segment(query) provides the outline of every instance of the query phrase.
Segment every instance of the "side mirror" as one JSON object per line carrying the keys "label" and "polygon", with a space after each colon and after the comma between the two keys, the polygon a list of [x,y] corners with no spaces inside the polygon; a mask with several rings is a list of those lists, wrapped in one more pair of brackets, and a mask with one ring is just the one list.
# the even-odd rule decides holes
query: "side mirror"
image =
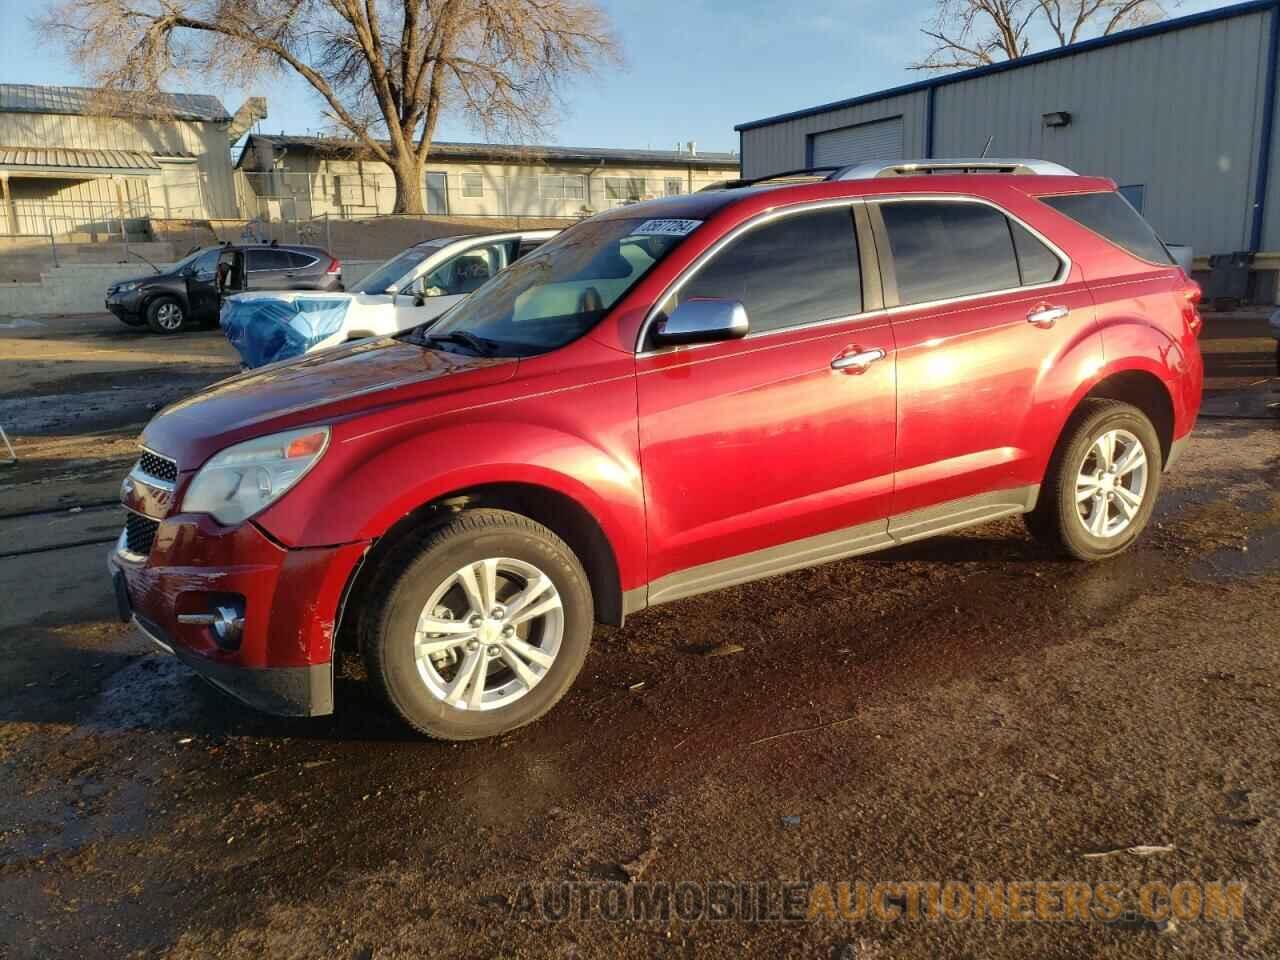
{"label": "side mirror", "polygon": [[384,293],[390,295],[392,300],[393,305],[396,303],[399,292],[398,286],[392,285],[384,289]]}
{"label": "side mirror", "polygon": [[722,341],[744,338],[749,330],[749,321],[745,307],[737,300],[709,299],[691,299],[679,304],[666,320],[656,328],[652,336],[655,344],[661,346],[679,345]]}

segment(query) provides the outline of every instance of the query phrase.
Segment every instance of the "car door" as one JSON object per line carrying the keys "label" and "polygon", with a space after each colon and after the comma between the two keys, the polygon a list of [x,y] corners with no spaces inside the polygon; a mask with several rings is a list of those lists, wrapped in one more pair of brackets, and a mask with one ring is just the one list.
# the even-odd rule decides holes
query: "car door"
{"label": "car door", "polygon": [[246,288],[252,290],[273,290],[290,289],[290,284],[287,278],[291,265],[288,252],[270,247],[250,248],[245,251]]}
{"label": "car door", "polygon": [[746,308],[751,330],[744,339],[686,347],[656,348],[644,343],[637,359],[638,413],[649,544],[650,602],[658,602],[854,553],[885,542],[893,475],[895,380],[893,331],[880,306],[879,285],[868,238],[858,244],[856,224],[866,222],[861,203],[843,200],[764,214],[718,243],[687,272],[662,305],[661,315],[685,298],[708,297],[740,301]]}
{"label": "car door", "polygon": [[291,289],[315,290],[321,286],[326,275],[320,269],[319,257],[299,250],[283,251],[286,261],[286,266],[283,276],[283,282]]}
{"label": "car door", "polygon": [[217,314],[220,302],[220,295],[217,282],[221,248],[211,248],[202,253],[190,266],[185,277],[188,304],[191,314],[196,317],[203,317]]}
{"label": "car door", "polygon": [[880,254],[886,306],[890,307],[897,347],[898,427],[892,533],[899,539],[912,539],[967,520],[1016,512],[1032,503],[1040,479],[1040,427],[1031,420],[1037,382],[1058,357],[1093,328],[1093,300],[1082,280],[1072,278],[1068,256],[1007,212],[988,202],[956,197],[934,198],[888,198],[868,206]]}
{"label": "car door", "polygon": [[396,306],[397,321],[400,329],[407,329],[439,316],[452,306],[473,292],[508,265],[510,254],[510,241],[500,241],[466,248],[436,265],[412,283],[409,296],[397,297]]}

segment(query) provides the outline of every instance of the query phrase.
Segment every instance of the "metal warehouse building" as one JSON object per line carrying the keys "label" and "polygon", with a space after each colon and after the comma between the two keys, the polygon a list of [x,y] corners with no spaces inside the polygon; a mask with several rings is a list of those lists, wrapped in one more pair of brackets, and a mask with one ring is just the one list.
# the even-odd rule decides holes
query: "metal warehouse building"
{"label": "metal warehouse building", "polygon": [[1260,0],[1171,20],[1003,62],[739,125],[743,177],[754,178],[797,168],[906,159],[990,156],[1043,158],[1061,163],[1081,173],[1111,177],[1168,242],[1191,244],[1199,267],[1209,255],[1251,251],[1255,271],[1251,296],[1274,303],[1280,256],[1280,190],[1275,123],[1280,0]]}

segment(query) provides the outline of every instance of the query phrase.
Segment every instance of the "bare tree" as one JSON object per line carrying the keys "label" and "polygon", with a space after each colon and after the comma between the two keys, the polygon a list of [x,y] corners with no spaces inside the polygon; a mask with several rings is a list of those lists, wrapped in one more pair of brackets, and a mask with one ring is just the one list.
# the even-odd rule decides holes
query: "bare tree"
{"label": "bare tree", "polygon": [[424,167],[440,117],[452,111],[486,133],[518,137],[543,132],[563,81],[620,57],[606,16],[595,0],[62,0],[35,22],[45,35],[62,44],[98,84],[111,91],[156,91],[161,83],[219,76],[240,86],[289,70],[304,78],[326,103],[326,115],[335,128],[349,131],[370,155],[390,165],[396,182],[396,213],[422,213]]}
{"label": "bare tree", "polygon": [[925,58],[911,65],[911,69],[935,71],[970,68],[1017,58],[1029,53],[1038,37],[1051,37],[1061,46],[1159,19],[1166,14],[1159,0],[939,0],[935,15],[922,31],[934,46]]}

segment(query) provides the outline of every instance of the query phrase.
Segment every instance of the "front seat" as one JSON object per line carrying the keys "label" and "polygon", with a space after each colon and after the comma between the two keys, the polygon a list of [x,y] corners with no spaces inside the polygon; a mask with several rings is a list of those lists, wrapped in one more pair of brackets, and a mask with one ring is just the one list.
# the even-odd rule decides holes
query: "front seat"
{"label": "front seat", "polygon": [[456,289],[459,294],[469,294],[481,286],[491,278],[491,271],[487,261],[482,255],[471,255],[460,258],[455,267]]}

